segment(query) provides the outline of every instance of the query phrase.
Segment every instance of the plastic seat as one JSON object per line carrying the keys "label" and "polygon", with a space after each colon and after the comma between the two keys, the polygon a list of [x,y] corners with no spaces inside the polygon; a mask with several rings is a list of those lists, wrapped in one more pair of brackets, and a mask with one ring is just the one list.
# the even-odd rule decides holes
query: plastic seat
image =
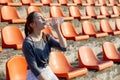
{"label": "plastic seat", "polygon": [[[1,8],[1,17],[2,15],[1,19],[2,17],[2,22],[6,22],[15,23],[25,23],[26,21],[26,19],[20,18],[18,13],[16,9],[16,8],[9,6],[4,6],[2,7]],[[8,15],[8,13],[9,13],[9,14]]]}
{"label": "plastic seat", "polygon": [[106,6],[107,4],[106,5],[106,0],[98,0],[98,4],[97,2],[95,6]]}
{"label": "plastic seat", "polygon": [[25,5],[38,6],[43,6],[43,4],[39,2],[37,2],[39,3],[35,2],[35,0],[21,0],[22,4]]}
{"label": "plastic seat", "polygon": [[6,26],[4,27],[3,27],[1,31],[2,45],[3,48],[10,48],[21,49],[22,47],[22,45],[24,38],[21,31],[18,27],[14,26]]}
{"label": "plastic seat", "polygon": [[27,14],[32,13],[30,12],[36,11],[40,13],[42,12],[41,8],[36,6],[29,6],[27,9]]}
{"label": "plastic seat", "polygon": [[81,13],[80,9],[76,6],[70,6],[69,8],[69,12],[70,16],[75,17],[73,18],[78,18],[82,20],[91,19],[91,16],[83,16]]}
{"label": "plastic seat", "polygon": [[85,67],[89,69],[99,70],[97,71],[105,69],[109,67],[113,66],[113,61],[105,61],[98,59],[95,55],[93,50],[91,50],[93,49],[87,46],[81,46],[79,49],[78,54],[78,58],[79,66],[81,67]]}
{"label": "plastic seat", "polygon": [[95,0],[86,0],[86,4],[87,3],[90,5],[95,5]]}
{"label": "plastic seat", "polygon": [[0,4],[3,5],[16,6],[22,6],[22,3],[20,2],[14,2],[14,0],[0,0]]}
{"label": "plastic seat", "polygon": [[105,6],[101,6],[100,9],[100,14],[102,15],[106,15],[104,16],[114,18],[118,17],[118,15],[110,14],[108,8]]}
{"label": "plastic seat", "polygon": [[115,27],[116,29],[115,28],[116,31],[120,31],[120,19],[118,18],[116,19],[115,20]]}
{"label": "plastic seat", "polygon": [[72,6],[78,5],[75,3],[71,3],[73,2],[69,3],[69,0],[57,0],[59,4],[63,5]]}
{"label": "plastic seat", "polygon": [[90,6],[86,6],[86,14],[87,16],[91,16],[93,18],[101,19],[102,18],[106,18],[106,16],[104,15],[99,15],[95,12],[94,7]]}
{"label": "plastic seat", "polygon": [[58,77],[62,78],[66,78],[66,80],[70,80],[71,78],[75,78],[75,77],[84,75],[88,73],[88,72],[87,68],[76,68],[71,65],[68,61],[64,54],[65,53],[59,52],[51,52],[50,57],[50,66],[53,71],[56,75]]}
{"label": "plastic seat", "polygon": [[40,0],[40,2],[44,5],[56,6],[60,6],[60,4],[56,2],[55,4],[53,1],[54,0]]}
{"label": "plastic seat", "polygon": [[64,17],[64,20],[73,20],[74,18],[73,17],[65,16],[64,15],[62,10],[61,7],[55,6],[51,6],[50,9],[50,17]]}
{"label": "plastic seat", "polygon": [[57,39],[58,39],[58,36],[54,35],[52,31],[50,26],[46,26],[45,29],[42,30],[43,32],[49,34],[53,36]]}
{"label": "plastic seat", "polygon": [[98,38],[108,36],[108,33],[103,33],[97,32],[96,28],[95,28],[93,23],[89,21],[83,21],[82,24],[82,30],[83,34],[91,36]]}
{"label": "plastic seat", "polygon": [[112,11],[113,13],[111,14],[117,15],[119,18],[120,14],[120,10],[118,6],[112,6]]}
{"label": "plastic seat", "polygon": [[117,49],[115,45],[111,42],[104,42],[102,45],[103,56],[104,60],[112,60],[114,62],[120,62],[120,53]]}
{"label": "plastic seat", "polygon": [[25,58],[22,56],[15,56],[11,57],[8,61],[7,59],[6,66],[6,80],[26,80],[27,72],[27,64]]}
{"label": "plastic seat", "polygon": [[108,2],[107,6],[117,6],[117,4],[116,0],[108,0]]}
{"label": "plastic seat", "polygon": [[120,34],[120,31],[117,31],[113,30],[109,22],[110,21],[104,20],[100,20],[100,31],[103,32],[107,32],[107,33],[115,35]]}
{"label": "plastic seat", "polygon": [[89,39],[89,36],[87,35],[82,35],[81,33],[81,35],[76,32],[74,25],[71,25],[73,24],[69,22],[65,22],[62,24],[61,25],[60,29],[61,27],[61,31],[64,37],[68,40],[76,40],[74,41],[78,40],[82,40]]}

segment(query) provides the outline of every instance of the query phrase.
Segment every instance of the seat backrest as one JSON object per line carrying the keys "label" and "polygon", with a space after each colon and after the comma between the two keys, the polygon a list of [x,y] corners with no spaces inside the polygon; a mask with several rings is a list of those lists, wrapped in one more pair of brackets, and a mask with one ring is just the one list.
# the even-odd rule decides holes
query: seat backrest
{"label": "seat backrest", "polygon": [[40,13],[43,11],[39,8],[41,7],[34,6],[30,6],[27,8],[27,12],[28,14],[34,11],[36,11]]}
{"label": "seat backrest", "polygon": [[50,26],[46,26],[45,29],[41,30],[45,33],[49,33],[47,34],[53,35],[52,30],[51,32]]}
{"label": "seat backrest", "polygon": [[41,2],[41,3],[45,4],[49,4],[53,2],[52,0],[40,0]]}
{"label": "seat backrest", "polygon": [[76,6],[70,6],[69,9],[70,16],[74,17],[78,17],[82,16],[80,12],[80,9]]}
{"label": "seat backrest", "polygon": [[64,54],[65,53],[59,52],[51,52],[50,57],[50,64],[49,62],[51,69],[54,70],[52,71],[56,73],[60,73],[63,72],[61,73],[68,72],[71,66]]}
{"label": "seat backrest", "polygon": [[106,5],[106,0],[98,0],[98,3],[104,5]]}
{"label": "seat backrest", "polygon": [[78,4],[82,4],[82,0],[73,0],[74,3]]}
{"label": "seat backrest", "polygon": [[109,22],[110,21],[104,20],[100,20],[100,31],[105,32],[112,32],[113,31],[111,26]]}
{"label": "seat backrest", "polygon": [[28,4],[27,5],[31,3],[35,3],[35,0],[21,0],[22,4],[26,4],[24,5]]}
{"label": "seat backrest", "polygon": [[115,19],[115,24],[116,30],[120,30],[120,19],[118,18]]}
{"label": "seat backrest", "polygon": [[93,23],[89,21],[83,21],[82,24],[82,33],[84,34],[93,35],[91,34],[96,34],[97,31],[96,30]]}
{"label": "seat backrest", "polygon": [[94,7],[90,6],[86,6],[86,15],[89,16],[93,16],[93,17],[97,16],[96,11],[95,13]]}
{"label": "seat backrest", "polygon": [[59,3],[64,5],[65,4],[69,3],[68,2],[68,0],[58,0]]}
{"label": "seat backrest", "polygon": [[73,24],[69,22],[63,22],[65,23],[61,24],[60,28],[62,33],[64,37],[68,37],[69,36],[74,37],[78,35],[75,29]]}
{"label": "seat backrest", "polygon": [[78,57],[81,63],[78,64],[89,65],[96,65],[98,61],[98,60],[93,51],[90,47],[86,46],[81,46],[79,49],[78,53]]}
{"label": "seat backrest", "polygon": [[6,62],[6,76],[7,74],[6,79],[7,80],[26,80],[27,72],[27,64],[25,58],[22,56],[15,56],[11,58]]}
{"label": "seat backrest", "polygon": [[91,5],[94,5],[95,4],[95,0],[86,0],[87,3]]}
{"label": "seat backrest", "polygon": [[116,0],[108,0],[109,4],[113,4],[113,5],[117,4]]}
{"label": "seat backrest", "polygon": [[13,0],[0,0],[0,4],[12,3],[13,3]]}
{"label": "seat backrest", "polygon": [[119,7],[116,6],[112,6],[112,10],[113,14],[115,14],[120,15],[120,11]]}
{"label": "seat backrest", "polygon": [[53,17],[59,17],[64,16],[64,15],[60,7],[56,6],[51,6],[50,9],[50,16]]}
{"label": "seat backrest", "polygon": [[110,16],[110,14],[108,8],[105,6],[101,6],[100,9],[100,13],[101,15]]}
{"label": "seat backrest", "polygon": [[21,44],[23,42],[24,38],[21,31],[18,27],[14,26],[6,26],[2,28],[2,40],[7,44]]}
{"label": "seat backrest", "polygon": [[104,42],[102,45],[103,54],[107,57],[112,59],[117,58],[119,58],[119,52],[114,44],[110,42]]}
{"label": "seat backrest", "polygon": [[[3,20],[7,20],[18,19],[20,18],[17,12],[16,8],[9,6],[5,6],[1,7],[1,15]],[[8,13],[9,13],[9,14],[8,15]]]}

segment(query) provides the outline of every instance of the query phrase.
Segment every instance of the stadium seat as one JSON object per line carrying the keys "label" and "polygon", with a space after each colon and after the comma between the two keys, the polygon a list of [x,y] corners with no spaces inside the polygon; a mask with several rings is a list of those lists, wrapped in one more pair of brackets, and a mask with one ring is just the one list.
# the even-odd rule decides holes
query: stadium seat
{"label": "stadium seat", "polygon": [[14,0],[0,0],[0,4],[3,5],[16,6],[22,6],[22,3],[20,2],[14,2]]}
{"label": "stadium seat", "polygon": [[70,80],[71,78],[75,78],[75,77],[84,75],[88,73],[88,72],[87,68],[76,68],[69,63],[63,52],[51,52],[50,57],[50,63],[49,63],[51,68],[56,75],[58,77],[62,78],[66,78],[66,80]]}
{"label": "stadium seat", "polygon": [[86,3],[90,5],[95,5],[95,0],[86,0]]}
{"label": "stadium seat", "polygon": [[[17,23],[25,23],[26,21],[26,19],[20,18],[20,17],[15,7],[7,6],[2,6],[1,9],[1,16],[2,20],[0,21],[4,22]],[[9,13],[9,14],[8,15],[8,13]]]}
{"label": "stadium seat", "polygon": [[86,6],[85,10],[86,8],[86,14],[87,16],[91,16],[93,18],[101,19],[102,18],[106,18],[106,16],[104,15],[98,15],[95,11],[93,6]]}
{"label": "stadium seat", "polygon": [[3,48],[10,48],[21,49],[22,47],[22,45],[24,38],[21,31],[18,27],[14,26],[6,26],[4,27],[3,27],[1,31],[2,45]]}
{"label": "stadium seat", "polygon": [[54,0],[40,0],[40,1],[43,5],[56,6],[60,6],[60,4],[56,2],[55,4],[53,1]]}
{"label": "stadium seat", "polygon": [[57,39],[58,39],[58,36],[54,35],[52,31],[51,27],[46,25],[45,29],[41,30],[45,33],[47,33],[53,36]]}
{"label": "stadium seat", "polygon": [[102,44],[103,58],[105,60],[112,60],[114,62],[120,62],[120,52],[119,52],[114,44],[115,43],[109,42],[105,42]]}
{"label": "stadium seat", "polygon": [[120,14],[120,10],[118,6],[112,6],[112,11],[113,13],[111,14],[117,15],[119,18]]}
{"label": "stadium seat", "polygon": [[97,2],[95,6],[106,6],[107,4],[106,5],[106,0],[97,0],[98,2],[98,4]]}
{"label": "stadium seat", "polygon": [[86,35],[92,36],[98,38],[108,36],[108,33],[103,33],[105,32],[102,33],[98,32],[95,27],[93,23],[89,21],[83,21],[82,24],[82,32],[85,36]]}
{"label": "stadium seat", "polygon": [[64,22],[63,25],[62,23],[60,29],[61,27],[61,31],[64,37],[68,40],[76,40],[74,41],[78,40],[82,40],[89,39],[89,36],[87,35],[78,34],[75,29],[74,25],[72,23],[68,22]]}
{"label": "stadium seat", "polygon": [[94,51],[92,50],[93,49],[87,46],[82,46],[79,48],[78,55],[78,62],[80,67],[85,67],[89,69],[99,70],[97,71],[105,69],[109,67],[113,66],[113,61],[105,61],[98,59],[94,53]]}
{"label": "stadium seat", "polygon": [[22,4],[25,5],[38,6],[43,6],[43,4],[39,2],[35,2],[35,0],[21,0]]}
{"label": "stadium seat", "polygon": [[108,2],[107,6],[117,6],[117,4],[116,0],[108,0]]}
{"label": "stadium seat", "polygon": [[119,31],[120,31],[120,19],[118,18],[116,18],[115,21],[115,27],[116,29],[114,30]]}
{"label": "stadium seat", "polygon": [[64,20],[73,20],[75,18],[68,16],[64,16],[64,14],[61,8],[62,7],[55,6],[51,6],[50,9],[50,17],[64,17]]}
{"label": "stadium seat", "polygon": [[71,17],[77,18],[82,20],[91,19],[91,16],[83,16],[80,11],[80,9],[76,6],[70,6],[69,9],[69,13]]}
{"label": "stadium seat", "polygon": [[70,4],[69,0],[57,0],[59,4],[64,5],[70,6],[74,6],[78,4],[75,3],[73,3],[71,2]]}
{"label": "stadium seat", "polygon": [[113,30],[109,22],[110,21],[104,20],[100,20],[100,31],[103,32],[104,32],[114,35],[120,34],[120,31],[117,31]]}
{"label": "stadium seat", "polygon": [[36,11],[40,13],[42,12],[41,8],[36,6],[28,6],[27,9],[27,14],[32,13],[30,12]]}
{"label": "stadium seat", "polygon": [[112,14],[110,14],[110,13],[107,6],[101,6],[100,9],[100,13],[101,15],[105,15],[107,17],[114,18],[118,17],[118,15]]}
{"label": "stadium seat", "polygon": [[6,66],[6,80],[26,80],[27,72],[27,64],[25,58],[22,56],[15,56],[11,57],[8,61],[7,59]]}

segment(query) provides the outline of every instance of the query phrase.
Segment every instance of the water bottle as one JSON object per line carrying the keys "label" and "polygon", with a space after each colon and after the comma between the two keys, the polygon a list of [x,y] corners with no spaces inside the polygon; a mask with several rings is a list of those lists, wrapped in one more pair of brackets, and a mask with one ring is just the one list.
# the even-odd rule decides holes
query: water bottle
{"label": "water bottle", "polygon": [[52,18],[47,20],[45,24],[51,26],[53,26],[57,24],[62,24],[64,22],[64,18],[62,17],[55,17],[57,18]]}

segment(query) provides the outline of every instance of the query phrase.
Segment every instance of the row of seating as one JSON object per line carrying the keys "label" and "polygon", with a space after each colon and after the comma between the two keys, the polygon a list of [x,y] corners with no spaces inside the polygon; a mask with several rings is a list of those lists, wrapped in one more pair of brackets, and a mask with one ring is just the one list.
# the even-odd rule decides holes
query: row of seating
{"label": "row of seating", "polygon": [[68,0],[57,0],[57,2],[55,2],[52,0],[40,0],[37,2],[34,0],[20,0],[19,2],[15,2],[12,0],[0,0],[0,5],[5,5],[16,6],[29,5],[36,6],[51,5],[51,6],[54,5],[60,6],[61,5],[68,5],[66,6],[73,5],[79,5],[86,6],[90,5],[101,6],[103,5],[108,6],[115,6],[113,5],[117,6],[115,5],[120,6],[120,0],[116,1],[118,0],[108,0],[108,2],[105,0],[97,0],[97,2],[94,0],[84,0],[86,1],[78,0],[72,0],[71,2]]}
{"label": "row of seating", "polygon": [[[120,62],[120,54],[118,50],[114,44],[115,43],[109,42],[105,42],[102,44],[103,56],[103,60],[98,58],[95,54],[95,53],[92,48],[91,48],[88,46],[83,46],[79,47],[78,54],[78,67],[76,67],[73,65],[71,65],[65,56],[63,52],[51,52],[50,57],[50,63],[49,63],[51,68],[56,75],[57,77],[62,78],[66,78],[66,80],[71,80],[69,79],[73,78],[87,74],[89,69],[100,71],[113,66],[114,64],[114,62]],[[6,80],[26,80],[27,70],[27,64],[25,58],[22,56],[15,56],[13,57],[8,60],[7,59],[6,66]]]}
{"label": "row of seating", "polygon": [[[66,22],[62,23],[60,29],[61,27],[61,31],[64,37],[68,40],[74,40],[76,41],[81,40],[85,40],[91,38],[89,37],[94,37],[99,38],[108,36],[108,34],[116,35],[120,34],[120,19],[116,18],[118,19],[115,19],[115,28],[116,26],[115,30],[113,30],[109,22],[110,21],[104,20],[100,20],[100,31],[98,31],[95,27],[94,23],[93,23],[89,21],[83,21],[79,27],[82,27],[82,33],[78,33],[76,30],[76,26],[75,26],[71,23],[70,22]],[[6,26],[1,29],[1,33],[2,47],[5,48],[11,48],[20,49],[22,48],[22,44],[24,39],[24,35],[23,35],[21,30],[18,27],[14,26]],[[50,26],[47,26],[43,31],[46,33],[48,33],[52,35],[57,39],[58,37],[54,34],[53,33],[53,32]]]}
{"label": "row of seating", "polygon": [[[86,15],[81,14],[81,12],[79,8],[75,6],[70,6],[69,9],[69,16],[65,16],[64,12],[62,11],[61,7],[54,6],[50,7],[50,11],[48,11],[50,16],[50,17],[45,18],[48,19],[54,17],[62,17],[60,16],[64,17],[65,22],[67,20],[74,20],[72,19],[77,18],[83,20],[87,19],[96,18],[100,19],[108,17],[113,18],[119,17],[120,15],[120,11],[119,7],[115,6],[112,7],[112,12],[113,12],[111,15],[107,7],[105,6],[101,6],[100,9],[100,14],[97,14],[92,6],[86,6],[85,13],[86,11]],[[7,6],[2,6],[1,9],[1,22],[5,22],[18,23],[25,23],[26,21],[26,19],[24,18],[20,18],[20,14],[19,16],[17,9],[15,7]],[[42,9],[41,11],[40,7],[30,6],[25,10],[27,10],[27,14],[28,14],[33,11],[37,11],[41,13],[42,13]]]}

